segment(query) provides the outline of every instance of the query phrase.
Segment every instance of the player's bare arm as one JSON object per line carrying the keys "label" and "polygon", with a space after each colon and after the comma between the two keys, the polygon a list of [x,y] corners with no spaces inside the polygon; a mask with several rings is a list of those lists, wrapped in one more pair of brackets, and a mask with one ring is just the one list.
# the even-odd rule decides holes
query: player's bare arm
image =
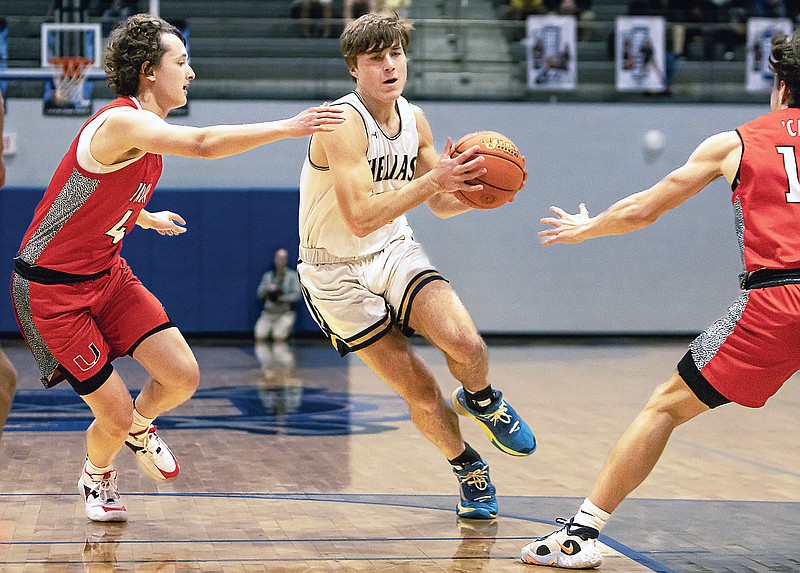
{"label": "player's bare arm", "polygon": [[[436,165],[440,158],[434,147],[433,136],[429,123],[421,109],[414,106],[419,142],[419,148],[414,178],[418,178],[430,172]],[[428,207],[435,216],[442,218],[448,218],[473,209],[460,201],[451,193],[438,193],[427,200]],[[482,186],[472,186],[478,189]]]}
{"label": "player's bare arm", "polygon": [[[312,159],[317,165],[326,165],[330,167],[337,199],[344,218],[354,234],[359,237],[365,236],[426,201],[434,195],[458,188],[472,188],[464,183],[464,179],[471,179],[482,174],[481,158],[474,158],[474,149],[454,159],[442,156],[433,169],[399,189],[372,194],[372,174],[365,155],[368,144],[363,122],[355,110],[348,108],[346,112],[347,121],[332,132],[320,134],[313,138],[311,147]],[[448,142],[448,154],[453,144]]]}
{"label": "player's bare arm", "polygon": [[164,211],[153,213],[143,209],[136,221],[137,225],[144,229],[150,229],[154,230],[160,234],[169,236],[178,235],[186,232],[186,228],[182,225],[186,224],[185,220],[178,214],[168,211]]}
{"label": "player's bare arm", "polygon": [[678,206],[696,194],[714,180],[723,175],[730,183],[735,176],[741,155],[741,142],[736,132],[730,131],[709,137],[698,146],[684,165],[673,171],[649,189],[631,195],[615,203],[604,212],[592,218],[582,203],[577,214],[571,214],[555,206],[549,210],[557,216],[542,218],[540,222],[551,227],[538,233],[542,245],[557,243],[575,244],[591,238],[629,233],[648,226],[654,222],[664,213]]}
{"label": "player's bare arm", "polygon": [[238,154],[281,139],[302,137],[331,130],[344,121],[342,111],[325,103],[320,106],[309,108],[291,118],[277,121],[238,125],[220,125],[199,128],[169,124],[154,113],[145,110],[125,109],[111,114],[92,139],[91,148],[92,155],[103,164],[112,165],[141,155],[146,152],[194,158],[215,159]]}

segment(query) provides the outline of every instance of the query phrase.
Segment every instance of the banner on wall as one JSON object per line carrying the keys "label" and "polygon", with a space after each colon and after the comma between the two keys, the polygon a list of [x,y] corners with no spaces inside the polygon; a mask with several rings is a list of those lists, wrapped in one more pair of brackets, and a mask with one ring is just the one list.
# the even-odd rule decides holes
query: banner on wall
{"label": "banner on wall", "polygon": [[616,22],[615,60],[616,78],[616,90],[621,91],[662,91],[667,88],[665,70],[666,59],[665,40],[665,20],[661,17],[617,17]]}
{"label": "banner on wall", "polygon": [[775,35],[784,34],[791,35],[793,30],[792,21],[786,18],[777,19],[763,18],[751,18],[747,20],[746,89],[750,92],[770,92],[773,85],[773,74],[769,65],[769,57],[771,53],[772,39]]}
{"label": "banner on wall", "polygon": [[529,16],[526,23],[527,33],[525,43],[527,54],[527,68],[528,90],[575,90],[577,80],[576,45],[576,18],[572,16]]}

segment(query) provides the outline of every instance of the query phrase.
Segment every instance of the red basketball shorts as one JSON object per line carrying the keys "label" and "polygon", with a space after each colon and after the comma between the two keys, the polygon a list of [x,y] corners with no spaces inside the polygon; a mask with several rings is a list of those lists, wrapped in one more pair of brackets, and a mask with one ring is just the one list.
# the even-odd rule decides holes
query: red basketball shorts
{"label": "red basketball shorts", "polygon": [[686,355],[678,366],[679,373],[701,400],[711,407],[730,401],[749,407],[762,407],[800,367],[800,353],[797,349],[797,342],[800,338],[800,284],[745,290],[724,316],[692,342]]}
{"label": "red basketball shorts", "polygon": [[15,272],[12,277],[12,295],[17,321],[41,371],[43,384],[49,388],[66,378],[80,395],[89,394],[101,386],[113,371],[111,363],[117,357],[132,353],[141,341],[158,331],[174,326],[160,303],[133,274],[123,259],[99,278],[68,284],[43,284],[25,279]]}

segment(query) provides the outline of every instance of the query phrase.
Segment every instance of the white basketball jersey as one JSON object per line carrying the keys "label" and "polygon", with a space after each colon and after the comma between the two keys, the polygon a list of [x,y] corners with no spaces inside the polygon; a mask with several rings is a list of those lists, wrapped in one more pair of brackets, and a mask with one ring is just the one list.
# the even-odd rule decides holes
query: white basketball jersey
{"label": "white basketball jersey", "polygon": [[[329,168],[317,166],[310,161],[310,147],[301,172],[299,229],[300,233],[300,259],[311,264],[357,259],[381,251],[392,241],[403,236],[410,237],[412,231],[404,214],[361,239],[354,235],[344,219],[339,208]],[[413,178],[418,149],[418,137],[414,109],[403,96],[396,101],[400,117],[400,130],[394,137],[387,136],[373,118],[355,91],[335,101],[332,105],[350,105],[359,113],[366,129],[368,144],[366,155],[373,177],[373,193],[378,194],[388,190],[401,188]]]}

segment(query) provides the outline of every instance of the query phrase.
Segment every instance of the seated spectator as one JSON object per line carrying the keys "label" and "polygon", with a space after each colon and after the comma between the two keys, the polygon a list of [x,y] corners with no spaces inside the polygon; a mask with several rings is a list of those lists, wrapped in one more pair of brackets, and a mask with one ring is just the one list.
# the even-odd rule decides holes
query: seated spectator
{"label": "seated spectator", "polygon": [[590,41],[592,37],[593,25],[595,18],[595,14],[591,9],[591,4],[592,0],[547,0],[545,3],[548,13],[555,15],[566,16],[575,16],[578,22],[579,38],[582,41]]}
{"label": "seated spectator", "polygon": [[378,0],[344,0],[342,4],[344,24],[346,25],[351,21],[359,17],[364,14],[377,11],[379,8],[379,4]]}
{"label": "seated spectator", "polygon": [[717,22],[715,5],[709,0],[693,0],[685,10],[684,19],[686,25],[684,54],[688,60],[714,60],[713,48],[716,31],[715,25]]}
{"label": "seated spectator", "polygon": [[736,49],[744,46],[746,42],[748,11],[747,6],[748,0],[734,0],[721,2],[717,0],[719,22],[725,25],[719,27],[715,36],[715,45],[719,48],[722,59],[727,60],[733,60],[736,56]]}
{"label": "seated spectator", "polygon": [[[544,0],[509,0],[508,4],[503,8],[501,16],[505,19],[510,20],[522,21],[526,20],[528,16],[546,14],[547,12],[547,7]],[[526,35],[526,30],[524,25],[508,29],[509,41],[513,42],[517,42],[523,39]]]}
{"label": "seated spectator", "polygon": [[326,38],[331,37],[332,32],[333,4],[333,0],[294,0],[290,7],[290,13],[292,17],[300,20],[302,36],[306,38],[317,37],[322,37]]}
{"label": "seated spectator", "polygon": [[544,0],[509,0],[508,4],[506,8],[504,18],[511,20],[525,20],[529,15],[545,14],[547,11],[547,7]]}
{"label": "seated spectator", "polygon": [[[665,44],[666,42],[665,67],[664,73],[666,86],[663,95],[670,95],[677,61],[683,54],[685,42],[684,12],[681,0],[632,0],[629,5],[628,14],[632,16],[663,16],[667,22]],[[612,53],[614,49],[610,46]]]}
{"label": "seated spectator", "polygon": [[788,17],[788,12],[784,0],[750,0],[749,5],[749,13],[750,17],[780,18],[784,18]]}

